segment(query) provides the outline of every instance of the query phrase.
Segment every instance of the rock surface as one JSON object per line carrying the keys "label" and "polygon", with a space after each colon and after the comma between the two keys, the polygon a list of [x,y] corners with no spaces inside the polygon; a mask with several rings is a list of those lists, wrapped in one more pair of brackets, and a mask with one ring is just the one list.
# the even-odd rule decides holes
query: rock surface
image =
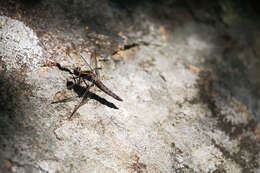
{"label": "rock surface", "polygon": [[[227,29],[220,24],[213,26],[206,21],[216,20],[216,16],[209,19],[195,17],[172,1],[167,1],[163,3],[151,2],[146,3],[114,1],[84,1],[76,0],[72,2],[56,0],[52,2],[41,2],[37,4],[14,4],[18,10],[14,12],[9,1],[1,7],[0,26],[0,62],[1,66],[0,91],[0,147],[0,172],[29,173],[75,173],[98,172],[117,173],[198,172],[237,172],[260,172],[260,139],[259,74],[259,57],[256,38],[248,40],[249,36],[242,30]],[[122,98],[123,102],[117,101],[94,87],[91,91],[90,100],[80,108],[71,120],[66,119],[81,99],[77,98],[69,102],[50,104],[54,101],[58,101],[63,97],[78,96],[73,90],[66,89],[67,81],[71,79],[71,75],[54,67],[43,66],[49,61],[55,61],[70,69],[77,67],[87,68],[86,64],[76,55],[80,53],[88,59],[95,48],[99,62],[101,79],[106,86]],[[253,48],[248,49],[246,45],[250,42]],[[259,33],[256,28],[252,28],[255,34]]]}

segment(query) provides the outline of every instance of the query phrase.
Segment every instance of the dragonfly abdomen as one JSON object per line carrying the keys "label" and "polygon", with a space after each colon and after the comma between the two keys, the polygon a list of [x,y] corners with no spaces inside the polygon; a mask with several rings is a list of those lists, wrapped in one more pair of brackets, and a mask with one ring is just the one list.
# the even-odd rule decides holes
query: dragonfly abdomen
{"label": "dragonfly abdomen", "polygon": [[94,82],[97,87],[104,92],[114,98],[119,101],[124,101],[122,99],[110,90],[99,80],[95,80]]}

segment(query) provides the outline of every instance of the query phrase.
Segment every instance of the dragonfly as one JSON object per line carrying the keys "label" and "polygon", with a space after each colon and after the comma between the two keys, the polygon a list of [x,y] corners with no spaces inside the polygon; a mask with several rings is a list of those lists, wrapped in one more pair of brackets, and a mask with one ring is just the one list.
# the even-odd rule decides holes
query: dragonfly
{"label": "dragonfly", "polygon": [[[81,70],[81,68],[79,67],[77,67],[72,71],[69,69],[61,66],[59,63],[55,62],[51,63],[52,66],[57,66],[60,70],[69,72],[72,75],[75,82],[70,86],[68,87],[70,88],[74,88],[72,87],[78,84],[79,86],[82,82],[83,81],[86,86],[86,88],[82,96],[82,98],[80,102],[76,105],[69,118],[70,119],[71,119],[78,109],[83,105],[85,100],[88,98],[89,90],[94,86],[95,86],[105,93],[117,100],[120,101],[124,101],[121,98],[109,89],[103,83],[100,79],[100,75],[98,70],[100,70],[100,68],[98,68],[97,58],[96,55],[96,51],[94,51],[94,55],[92,52],[90,60],[92,65],[94,61],[94,64],[95,68],[92,68],[91,66],[84,57],[80,54],[79,53],[80,56],[87,65],[88,66],[90,70]],[[88,85],[86,81],[92,82],[91,83],[91,85]],[[64,99],[63,101],[68,100],[70,99]],[[61,101],[57,101],[60,102],[62,102]]]}

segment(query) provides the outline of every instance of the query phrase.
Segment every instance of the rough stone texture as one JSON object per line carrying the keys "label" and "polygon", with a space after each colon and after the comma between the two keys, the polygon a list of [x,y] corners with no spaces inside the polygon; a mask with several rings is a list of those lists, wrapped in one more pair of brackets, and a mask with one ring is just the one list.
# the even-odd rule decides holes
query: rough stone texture
{"label": "rough stone texture", "polygon": [[[259,92],[259,56],[257,39],[250,36],[242,30],[238,30],[231,26],[228,30],[220,23],[215,26],[210,21],[217,23],[216,16],[203,18],[200,11],[190,8],[194,13],[190,14],[175,1],[166,1],[162,3],[152,2],[148,3],[113,1],[76,1],[70,2],[57,0],[52,2],[42,2],[38,4],[15,4],[17,11],[13,11],[12,1],[5,3],[0,14],[12,17],[0,16],[0,51],[1,55],[0,92],[0,172],[31,173],[73,173],[100,172],[115,173],[200,172],[229,172],[259,172],[260,157]],[[96,48],[101,68],[101,79],[107,87],[123,98],[124,102],[119,102],[95,88],[91,90],[91,100],[79,109],[71,121],[67,119],[80,97],[65,103],[50,104],[59,99],[77,95],[73,90],[66,89],[66,81],[71,79],[69,74],[54,67],[43,66],[46,61],[56,61],[69,68],[80,66],[86,68],[85,64],[76,54],[81,52],[85,58]],[[16,52],[26,56],[16,59]],[[260,35],[256,28],[252,28],[253,34]],[[37,33],[37,37],[27,26],[31,27]],[[74,51],[72,57],[66,55]],[[253,48],[246,47],[250,42]],[[189,8],[195,5],[187,4]],[[5,33],[10,33],[8,38]]]}
{"label": "rough stone texture", "polygon": [[38,68],[42,57],[42,49],[39,45],[39,42],[36,35],[32,30],[27,27],[22,23],[15,20],[12,20],[9,18],[1,16],[0,20],[1,22],[1,31],[0,36],[1,40],[0,45],[0,53],[1,61],[4,61],[7,69],[8,70],[12,69],[10,68],[16,69],[20,69],[25,67],[23,66],[28,66],[25,68],[33,69]]}

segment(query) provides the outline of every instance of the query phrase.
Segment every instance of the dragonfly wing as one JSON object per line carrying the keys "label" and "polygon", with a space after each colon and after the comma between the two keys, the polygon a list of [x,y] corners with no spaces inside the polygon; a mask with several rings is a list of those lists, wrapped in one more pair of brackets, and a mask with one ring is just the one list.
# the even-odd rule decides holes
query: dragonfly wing
{"label": "dragonfly wing", "polygon": [[[88,62],[84,55],[80,54],[80,56],[84,61],[91,71],[93,71],[92,66],[89,62],[88,64]],[[90,57],[90,59],[91,59],[91,58]]]}
{"label": "dragonfly wing", "polygon": [[70,120],[72,117],[81,106],[85,104],[89,101],[88,94],[87,92],[85,95],[84,93],[84,96],[80,102],[80,103],[77,104],[74,109],[69,118]]}
{"label": "dragonfly wing", "polygon": [[62,103],[73,101],[73,100],[79,96],[76,95],[71,91],[67,89],[64,89],[56,93],[51,104]]}
{"label": "dragonfly wing", "polygon": [[94,69],[96,75],[99,80],[100,78],[99,69],[97,60],[96,51],[96,50],[93,51],[95,52],[91,54],[90,64]]}
{"label": "dragonfly wing", "polygon": [[85,104],[89,101],[89,96],[88,98],[89,94],[89,90],[92,86],[93,88],[93,84],[89,86],[88,86],[85,91],[82,97],[82,101],[81,99],[80,103],[77,104],[74,109],[69,118],[70,120],[72,117],[81,106]]}
{"label": "dragonfly wing", "polygon": [[73,96],[73,97],[62,99],[63,100],[52,101],[51,104],[62,103],[64,103],[72,101],[79,96]]}

